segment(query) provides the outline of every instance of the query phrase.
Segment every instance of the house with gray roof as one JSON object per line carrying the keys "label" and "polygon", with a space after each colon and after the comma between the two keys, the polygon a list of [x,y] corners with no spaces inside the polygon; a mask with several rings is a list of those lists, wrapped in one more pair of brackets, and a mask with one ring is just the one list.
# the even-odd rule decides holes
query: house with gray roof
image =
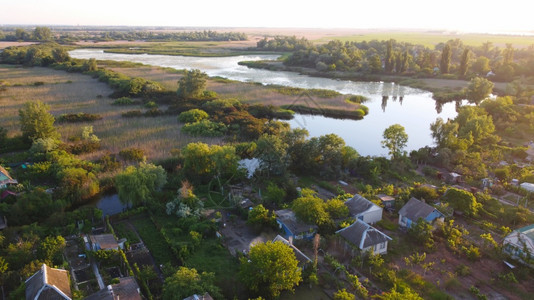
{"label": "house with gray roof", "polygon": [[284,233],[284,237],[289,240],[304,239],[311,239],[315,234],[317,229],[316,225],[307,224],[298,220],[294,212],[290,209],[284,209],[282,210],[275,211],[276,221],[280,229],[282,229]]}
{"label": "house with gray roof", "polygon": [[379,206],[360,195],[356,194],[354,197],[344,202],[349,210],[349,215],[355,219],[360,220],[366,223],[370,224],[374,224],[382,219],[382,215],[383,209]]}
{"label": "house with gray roof", "polygon": [[445,215],[439,211],[435,208],[417,199],[412,197],[399,211],[399,225],[404,228],[410,228],[414,222],[415,224],[420,218],[429,223],[432,223],[437,220],[444,221]]}
{"label": "house with gray roof", "polygon": [[213,299],[210,294],[206,292],[204,295],[199,295],[195,294],[186,298],[182,299],[185,300],[213,300]]}
{"label": "house with gray roof", "polygon": [[360,220],[356,220],[353,224],[336,232],[336,235],[340,237],[345,243],[345,249],[350,251],[353,256],[357,250],[361,253],[368,251],[377,254],[383,254],[387,253],[387,249],[388,241],[392,240],[390,237],[368,224]]}
{"label": "house with gray roof", "polygon": [[114,234],[102,234],[98,235],[91,235],[89,236],[91,243],[91,248],[93,251],[104,250],[118,250],[119,248],[119,243],[118,245],[116,238],[112,235]]}
{"label": "house with gray roof", "polygon": [[109,285],[105,288],[87,297],[83,300],[142,300],[139,287],[137,283],[133,277],[124,277],[119,279],[119,283],[115,284]]}
{"label": "house with gray roof", "polygon": [[299,265],[303,267],[307,264],[312,262],[312,260],[302,252],[295,246],[287,240],[278,234],[273,240],[273,242],[275,242],[279,241],[287,245],[292,249],[295,254],[296,257],[299,262]]}
{"label": "house with gray roof", "polygon": [[533,224],[515,230],[507,236],[505,238],[503,241],[503,251],[511,256],[515,259],[519,261],[530,265],[534,265],[534,260],[532,259],[534,256],[534,224]]}
{"label": "house with gray roof", "polygon": [[39,270],[25,281],[25,287],[26,285],[25,294],[26,300],[63,300],[61,299],[71,300],[72,296],[69,278],[68,271],[49,267],[45,264],[43,264],[40,270]]}

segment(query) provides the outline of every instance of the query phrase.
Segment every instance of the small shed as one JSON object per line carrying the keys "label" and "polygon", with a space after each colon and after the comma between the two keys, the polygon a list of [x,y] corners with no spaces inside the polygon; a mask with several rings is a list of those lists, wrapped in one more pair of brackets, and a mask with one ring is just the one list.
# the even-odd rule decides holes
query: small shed
{"label": "small shed", "polygon": [[453,183],[458,184],[462,182],[462,175],[454,172],[452,172],[447,174],[446,179],[449,183]]}
{"label": "small shed", "polygon": [[382,219],[383,208],[379,206],[360,195],[356,194],[354,197],[344,202],[349,210],[349,215],[355,219],[358,219],[370,224],[376,223]]}
{"label": "small shed", "polygon": [[92,248],[93,251],[104,250],[118,250],[119,248],[117,241],[113,235],[114,234],[102,234],[98,235],[90,235],[89,237],[91,242]]}
{"label": "small shed", "polygon": [[375,196],[379,199],[386,209],[391,209],[394,207],[395,201],[395,197],[390,196],[385,194],[378,194]]}

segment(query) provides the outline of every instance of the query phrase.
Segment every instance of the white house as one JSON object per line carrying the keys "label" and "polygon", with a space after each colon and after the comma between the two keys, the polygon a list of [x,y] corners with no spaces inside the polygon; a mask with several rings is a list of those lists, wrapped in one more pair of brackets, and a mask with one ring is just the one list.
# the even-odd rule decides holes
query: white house
{"label": "white house", "polygon": [[388,236],[370,225],[360,220],[356,220],[353,224],[336,232],[336,235],[342,237],[345,242],[345,249],[349,249],[354,256],[354,249],[357,248],[361,252],[366,252],[368,251],[377,254],[382,254],[387,253],[388,240],[393,240]]}
{"label": "white house", "polygon": [[507,253],[517,260],[527,263],[531,264],[534,262],[525,262],[526,257],[534,258],[534,224],[528,226],[521,228],[515,230],[507,236],[505,238],[503,241],[503,251]]}
{"label": "white house", "polygon": [[373,224],[381,220],[382,216],[383,208],[368,200],[360,195],[355,195],[354,197],[346,201],[345,204],[348,207],[350,216],[357,220],[360,220],[364,222],[369,224]]}

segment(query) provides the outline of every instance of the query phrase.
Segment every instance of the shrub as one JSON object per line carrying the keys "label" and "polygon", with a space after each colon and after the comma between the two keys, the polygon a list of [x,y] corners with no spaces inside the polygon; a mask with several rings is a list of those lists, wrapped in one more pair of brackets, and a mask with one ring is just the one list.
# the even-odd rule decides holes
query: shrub
{"label": "shrub", "polygon": [[458,276],[467,276],[471,274],[471,270],[470,267],[463,264],[461,264],[456,267],[455,272]]}
{"label": "shrub", "polygon": [[185,133],[195,136],[214,137],[218,137],[222,136],[226,133],[227,129],[226,125],[222,123],[218,123],[207,120],[201,120],[203,121],[193,123],[189,123],[183,126],[181,130]]}
{"label": "shrub", "polygon": [[160,109],[156,108],[152,108],[148,110],[144,113],[144,116],[149,117],[155,117],[165,114]]}
{"label": "shrub", "polygon": [[128,111],[124,113],[121,114],[121,116],[126,118],[135,117],[139,117],[143,116],[143,113],[139,110],[131,110],[133,111]]}
{"label": "shrub", "polygon": [[117,99],[111,104],[114,105],[129,105],[136,104],[136,101],[133,100],[129,97],[122,97]]}
{"label": "shrub", "polygon": [[187,111],[183,112],[178,116],[178,120],[183,123],[192,123],[201,121],[208,118],[210,116],[205,111],[198,109],[192,109]]}
{"label": "shrub", "polygon": [[144,107],[145,105],[145,107],[150,109],[155,108],[159,107],[158,106],[154,101],[150,101],[146,103],[145,103]]}
{"label": "shrub", "polygon": [[132,161],[136,161],[138,162],[143,161],[145,155],[143,150],[138,148],[127,148],[129,149],[124,149],[119,152],[119,156],[125,160]]}
{"label": "shrub", "polygon": [[101,147],[100,142],[90,141],[87,141],[83,142],[72,145],[69,146],[68,151],[73,154],[79,155],[80,154],[87,153],[91,153],[100,149]]}
{"label": "shrub", "polygon": [[368,98],[364,96],[360,95],[354,95],[346,99],[347,103],[348,102],[360,104],[368,100]]}
{"label": "shrub", "polygon": [[364,110],[360,109],[356,109],[358,110],[355,110],[355,114],[357,118],[362,118],[366,115],[365,114]]}
{"label": "shrub", "polygon": [[102,116],[98,115],[99,114],[80,113],[77,113],[73,114],[64,114],[60,115],[57,121],[60,122],[72,122],[70,123],[79,122],[90,122],[102,119]]}

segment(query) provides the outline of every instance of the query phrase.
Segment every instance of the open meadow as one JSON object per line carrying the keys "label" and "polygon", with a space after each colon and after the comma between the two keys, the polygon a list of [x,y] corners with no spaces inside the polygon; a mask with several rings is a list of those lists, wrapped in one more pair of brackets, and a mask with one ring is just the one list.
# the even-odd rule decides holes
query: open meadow
{"label": "open meadow", "polygon": [[103,119],[92,122],[56,124],[64,142],[70,137],[80,136],[83,126],[93,125],[95,134],[101,139],[102,147],[100,151],[91,154],[91,158],[98,157],[107,151],[115,153],[124,148],[135,147],[143,149],[149,160],[159,159],[170,155],[170,150],[183,147],[191,142],[200,141],[211,143],[218,143],[220,139],[208,138],[194,138],[180,132],[181,124],[177,121],[176,116],[159,116],[155,118],[146,117],[134,118],[123,118],[120,114],[135,109],[145,110],[137,106],[115,106],[110,104],[114,101],[108,97],[113,91],[106,84],[86,75],[69,73],[41,67],[25,68],[8,65],[0,65],[0,80],[5,88],[0,91],[0,125],[8,130],[8,137],[20,134],[18,111],[25,102],[39,100],[49,105],[52,113],[57,119],[61,114],[76,113],[82,112],[101,115]]}

